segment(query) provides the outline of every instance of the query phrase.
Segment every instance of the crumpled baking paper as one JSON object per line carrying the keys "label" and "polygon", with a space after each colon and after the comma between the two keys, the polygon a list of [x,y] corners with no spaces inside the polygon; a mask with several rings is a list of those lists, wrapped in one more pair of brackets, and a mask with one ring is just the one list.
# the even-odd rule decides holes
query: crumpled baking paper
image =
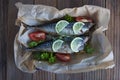
{"label": "crumpled baking paper", "polygon": [[[115,64],[114,63],[113,58],[114,58],[112,49],[110,43],[107,38],[104,34],[103,31],[107,30],[110,17],[110,12],[108,9],[96,6],[90,5],[84,5],[83,7],[73,8],[66,8],[62,10],[59,10],[54,7],[42,5],[35,5],[27,4],[17,3],[15,4],[18,9],[18,15],[16,21],[16,25],[20,26],[19,32],[17,34],[15,38],[14,45],[14,54],[15,62],[17,67],[24,72],[32,73],[36,71],[37,70],[43,70],[52,72],[57,73],[76,73],[89,71],[93,70],[102,69],[113,68]],[[23,48],[22,49],[22,44],[26,45],[24,44],[27,42],[25,42],[28,37],[23,37],[23,34],[25,30],[26,29],[22,23],[24,23],[31,26],[42,24],[46,22],[51,20],[60,18],[67,14],[74,17],[81,16],[86,16],[92,18],[95,23],[96,30],[93,32],[91,42],[90,42],[93,47],[94,49],[95,47],[95,52],[92,54],[87,54],[75,55],[70,63],[58,63],[51,65],[45,62],[33,60],[31,57],[32,52],[25,52]]]}

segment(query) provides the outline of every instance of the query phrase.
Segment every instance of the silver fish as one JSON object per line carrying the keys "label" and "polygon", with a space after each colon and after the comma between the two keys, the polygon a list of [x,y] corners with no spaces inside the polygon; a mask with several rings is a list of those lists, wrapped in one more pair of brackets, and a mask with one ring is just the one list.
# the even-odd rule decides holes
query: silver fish
{"label": "silver fish", "polygon": [[73,25],[77,22],[72,22],[70,23],[59,33],[56,32],[55,27],[57,23],[51,23],[37,26],[31,27],[28,28],[34,28],[42,31],[46,33],[48,33],[54,35],[61,35],[70,36],[77,35],[81,35],[87,32],[94,24],[95,23],[87,22],[83,22],[84,24],[81,30],[80,29],[80,33],[76,34],[75,34],[73,30]]}
{"label": "silver fish", "polygon": [[[36,51],[49,52],[54,52],[52,48],[53,42],[56,40],[50,40],[45,42],[44,42],[33,48],[27,48],[26,51]],[[73,37],[65,37],[61,39],[61,40],[65,41],[64,42],[59,50],[55,51],[58,53],[70,53],[68,54],[74,53],[74,50],[73,52],[70,46],[71,41],[76,37],[72,38]],[[88,41],[88,37],[82,37],[83,41],[80,42],[81,47],[80,45],[79,50],[80,51],[84,49],[84,44]]]}

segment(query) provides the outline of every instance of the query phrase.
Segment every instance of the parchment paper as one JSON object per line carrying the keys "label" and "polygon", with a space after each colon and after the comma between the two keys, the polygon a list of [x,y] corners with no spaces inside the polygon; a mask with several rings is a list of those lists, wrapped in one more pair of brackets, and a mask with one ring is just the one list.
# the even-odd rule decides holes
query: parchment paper
{"label": "parchment paper", "polygon": [[[73,73],[84,72],[98,69],[102,69],[113,68],[115,64],[114,65],[113,56],[113,52],[110,44],[107,38],[104,34],[103,31],[107,30],[110,17],[110,11],[107,9],[101,7],[90,5],[84,5],[83,7],[73,8],[68,8],[61,10],[59,10],[54,7],[42,5],[34,5],[28,4],[16,3],[16,7],[18,8],[18,16],[16,20],[16,25],[20,26],[19,32],[18,33],[15,38],[14,45],[14,55],[16,66],[21,70],[25,72],[32,73],[40,69],[56,73]],[[24,23],[28,25],[37,25],[45,23],[47,21],[63,17],[63,16],[67,14],[74,17],[81,16],[87,16],[93,19],[96,25],[96,30],[93,32],[91,42],[90,42],[93,47],[94,49],[95,47],[95,52],[92,54],[83,54],[74,56],[71,62],[67,63],[58,63],[51,65],[45,62],[40,61],[36,61],[31,58],[31,52],[25,52],[22,47],[22,44],[26,45],[26,41],[30,39],[26,36],[23,36],[23,32],[24,33],[26,28],[24,26],[22,23]]]}

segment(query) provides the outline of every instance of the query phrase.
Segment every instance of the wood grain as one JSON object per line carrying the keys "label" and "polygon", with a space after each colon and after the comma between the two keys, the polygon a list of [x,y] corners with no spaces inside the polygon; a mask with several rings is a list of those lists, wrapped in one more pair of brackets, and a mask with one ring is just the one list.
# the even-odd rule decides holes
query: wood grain
{"label": "wood grain", "polygon": [[[6,77],[7,79],[5,80],[32,80],[32,74],[28,74],[24,73],[17,68],[14,62],[14,54],[13,49],[14,51],[13,47],[14,39],[17,32],[19,28],[20,27],[15,26],[15,20],[17,17],[17,8],[15,7],[15,3],[18,1],[14,0],[9,0],[9,3],[7,7],[8,7],[8,13],[7,17],[8,15],[7,22],[7,28],[6,33],[7,45],[6,49],[7,47],[7,60],[6,58],[7,62],[7,72]],[[32,1],[28,0],[18,0],[24,3],[31,3],[32,5],[33,1],[31,0]]]}
{"label": "wood grain", "polygon": [[7,42],[5,34],[7,33],[5,33],[6,29],[7,16],[7,12],[8,8],[7,8],[3,5],[7,5],[8,3],[8,1],[0,0],[0,80],[2,80],[6,79],[6,71],[7,73],[6,66],[6,62],[7,64],[6,58],[7,60],[6,53],[6,40]]}
{"label": "wood grain", "polygon": [[59,9],[70,8],[83,6],[83,4],[82,0],[69,0],[71,1],[65,0],[57,0],[57,8]]}
{"label": "wood grain", "polygon": [[35,0],[35,4],[40,4],[45,5],[52,6],[56,7],[57,3],[57,1],[55,0]]}
{"label": "wood grain", "polygon": [[[120,27],[120,4],[119,6],[120,0],[0,0],[0,80],[120,80],[120,53],[119,55],[120,49]],[[112,69],[104,70],[98,70],[89,72],[72,74],[56,74],[40,70],[33,74],[24,73],[17,69],[15,63],[14,64],[13,46],[14,38],[19,28],[14,25],[15,24],[15,20],[17,16],[17,10],[14,5],[14,4],[19,1],[24,3],[37,4],[41,4],[46,5],[53,6],[59,9],[69,8],[81,6],[86,5],[95,5],[105,7],[111,10],[111,17],[108,30],[106,31],[106,35],[110,41],[113,48],[115,59],[116,66]]]}
{"label": "wood grain", "polygon": [[120,9],[119,11],[120,5],[119,6],[120,0],[113,0],[115,1],[111,0],[106,0],[106,7],[110,9],[111,11],[111,17],[109,25],[109,28],[107,32],[106,33],[107,36],[110,41],[112,46],[113,46],[114,56],[115,61],[116,65],[114,69],[108,70],[107,75],[108,75],[108,79],[111,80],[119,80],[120,78],[120,48],[119,50],[120,46]]}
{"label": "wood grain", "polygon": [[[115,28],[114,28],[115,27],[115,24],[114,23],[115,23],[115,15],[114,12],[116,11],[114,10],[115,7],[114,7],[114,5],[115,4],[114,1],[111,0],[109,1],[109,0],[106,0],[106,8],[110,9],[110,12],[111,12],[111,18],[110,19],[109,27],[108,30],[106,31],[106,35],[111,43],[112,47],[113,47],[114,55],[116,57],[115,55],[117,53],[115,52],[115,48],[114,47],[115,47],[115,42],[114,42],[115,40],[113,40],[114,39],[114,34],[116,33],[114,31],[115,31]],[[114,79],[116,77],[116,75],[114,75],[114,69],[116,69],[114,68],[114,69],[109,69],[107,70],[107,80],[119,80],[119,79]],[[116,63],[116,61],[115,62]],[[112,34],[111,34],[112,33]],[[116,60],[116,59],[115,59]],[[116,66],[115,66],[116,67]],[[114,77],[113,76],[114,76]]]}
{"label": "wood grain", "polygon": [[106,3],[106,0],[83,0],[83,4],[86,5],[94,5],[98,6],[105,7]]}

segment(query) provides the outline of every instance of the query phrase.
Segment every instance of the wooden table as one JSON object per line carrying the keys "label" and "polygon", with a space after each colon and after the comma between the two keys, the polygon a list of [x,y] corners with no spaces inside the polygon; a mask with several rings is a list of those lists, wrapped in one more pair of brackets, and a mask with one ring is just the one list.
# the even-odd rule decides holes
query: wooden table
{"label": "wooden table", "polygon": [[[120,0],[0,0],[0,80],[120,80],[120,41]],[[67,8],[70,7],[70,8],[75,7],[82,6],[86,4],[91,5],[95,5],[104,7],[110,9],[111,13],[111,17],[109,25],[109,29],[106,31],[106,35],[110,41],[112,45],[114,52],[116,66],[112,69],[104,70],[100,70],[88,72],[83,73],[71,74],[56,74],[48,72],[42,71],[37,71],[36,73],[32,74],[24,73],[22,72],[18,69],[17,68],[14,62],[13,44],[15,35],[17,32],[19,28],[15,26],[15,21],[17,14],[17,10],[14,4],[19,1],[23,3],[38,4],[43,4],[57,7],[59,9]]]}

